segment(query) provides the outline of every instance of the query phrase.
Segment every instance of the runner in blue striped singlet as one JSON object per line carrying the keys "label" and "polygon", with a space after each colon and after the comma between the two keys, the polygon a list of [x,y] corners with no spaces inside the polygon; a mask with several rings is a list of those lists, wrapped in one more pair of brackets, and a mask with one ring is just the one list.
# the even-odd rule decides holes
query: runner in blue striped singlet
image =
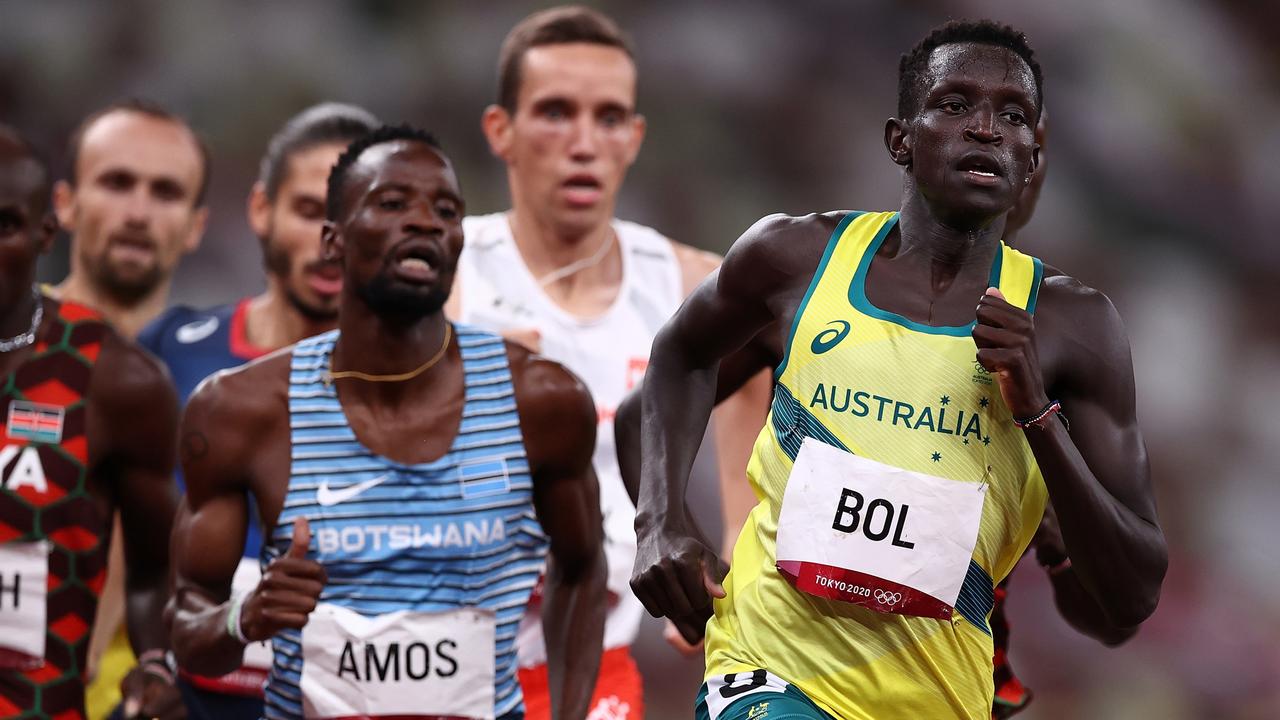
{"label": "runner in blue striped singlet", "polygon": [[[342,263],[344,281],[337,329],[211,379],[191,398],[184,419],[181,448],[191,511],[181,526],[173,626],[175,651],[184,667],[203,674],[221,673],[239,664],[244,642],[271,639],[275,658],[265,693],[267,718],[520,719],[524,712],[516,673],[515,634],[529,596],[546,562],[544,605],[555,718],[584,718],[602,643],[605,568],[597,485],[591,466],[596,414],[584,385],[564,368],[474,327],[448,324],[442,313],[461,249],[463,203],[452,168],[432,136],[404,127],[384,128],[350,145],[331,173],[323,240],[326,256]],[[245,493],[253,494],[265,529],[261,583],[240,602],[228,595],[248,510]]]}

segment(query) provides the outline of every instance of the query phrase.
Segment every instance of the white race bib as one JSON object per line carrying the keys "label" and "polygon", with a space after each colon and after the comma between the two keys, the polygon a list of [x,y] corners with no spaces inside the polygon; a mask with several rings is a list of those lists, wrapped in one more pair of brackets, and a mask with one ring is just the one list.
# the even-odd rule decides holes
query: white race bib
{"label": "white race bib", "polygon": [[0,544],[0,668],[13,669],[28,669],[42,666],[45,656],[48,568],[48,560],[51,546],[47,539],[35,542],[17,542]]}
{"label": "white race bib", "polygon": [[[233,577],[231,593],[235,596],[243,597],[256,588],[261,580],[262,576],[259,562],[255,558],[242,557]],[[270,640],[256,642],[252,642],[246,645],[242,663],[242,667],[262,670],[268,670],[272,667],[273,657]]]}
{"label": "white race bib", "polygon": [[463,609],[443,613],[397,612],[369,618],[335,604],[321,603],[311,615],[302,636],[304,664],[300,684],[303,697],[303,713],[306,718],[374,717],[384,715],[419,718],[447,718],[493,720],[495,705],[495,619],[491,610]]}
{"label": "white race bib", "polygon": [[977,538],[985,495],[985,484],[951,480],[913,472],[857,456],[808,437],[803,442],[788,480],[779,520],[776,548],[777,568],[798,589],[823,598],[844,601],[881,612],[949,619],[968,569]]}

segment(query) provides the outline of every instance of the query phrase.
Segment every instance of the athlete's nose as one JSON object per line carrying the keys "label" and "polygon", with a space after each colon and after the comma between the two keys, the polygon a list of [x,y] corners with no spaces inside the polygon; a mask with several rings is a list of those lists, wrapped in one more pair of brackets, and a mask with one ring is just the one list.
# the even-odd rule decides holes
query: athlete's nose
{"label": "athlete's nose", "polygon": [[996,114],[991,107],[978,107],[971,116],[972,120],[963,130],[963,135],[966,140],[984,143],[998,144],[1002,142],[1003,137],[996,126]]}
{"label": "athlete's nose", "polygon": [[124,200],[124,222],[133,229],[144,229],[149,225],[152,206],[152,200],[143,183],[137,183],[133,190]]}
{"label": "athlete's nose", "polygon": [[444,229],[443,220],[435,210],[432,202],[414,203],[404,217],[402,224],[402,229],[406,234],[425,235],[438,235],[443,233]]}
{"label": "athlete's nose", "polygon": [[569,153],[573,160],[584,162],[592,160],[597,156],[598,146],[597,130],[594,120],[589,113],[579,113],[572,125]]}

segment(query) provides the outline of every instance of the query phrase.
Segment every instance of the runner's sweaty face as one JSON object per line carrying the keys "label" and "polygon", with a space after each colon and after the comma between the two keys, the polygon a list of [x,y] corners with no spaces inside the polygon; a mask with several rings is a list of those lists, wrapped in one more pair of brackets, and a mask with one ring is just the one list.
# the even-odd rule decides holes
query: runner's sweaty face
{"label": "runner's sweaty face", "polygon": [[34,279],[36,260],[49,246],[54,226],[50,217],[46,222],[48,207],[47,187],[43,180],[41,170],[22,147],[6,138],[0,137],[0,303],[12,307],[29,295]]}
{"label": "runner's sweaty face", "polygon": [[922,106],[915,117],[905,122],[911,151],[910,170],[919,191],[938,219],[957,230],[985,227],[1014,205],[1037,165],[1039,151],[1033,134],[1038,112],[1035,80],[1027,63],[1011,50],[998,46],[959,42],[938,47],[930,57]]}
{"label": "runner's sweaty face", "polygon": [[636,68],[630,57],[619,48],[587,43],[573,43],[531,47],[524,55],[515,113],[493,147],[506,163],[514,202],[534,213],[540,224],[566,235],[584,234],[609,222],[625,175],[636,158],[644,133],[644,119],[635,112]]}
{"label": "runner's sweaty face", "polygon": [[367,148],[349,169],[344,190],[343,215],[333,229],[334,246],[344,263],[344,283],[378,314],[414,319],[438,312],[449,295],[463,241],[461,219],[466,209],[450,162],[433,148],[420,141],[396,140]]}
{"label": "runner's sweaty face", "polygon": [[74,237],[77,260],[98,287],[124,302],[146,296],[173,273],[182,255],[196,249],[203,229],[205,209],[195,205],[202,181],[204,161],[197,141],[188,128],[176,122],[131,111],[117,111],[97,119],[83,134],[76,163],[75,185],[60,186],[59,219]]}
{"label": "runner's sweaty face", "polygon": [[276,277],[291,305],[310,320],[331,320],[336,318],[342,281],[340,268],[321,259],[320,234],[324,219],[324,200],[328,174],[345,148],[342,143],[326,143],[297,150],[285,158],[285,174],[274,199],[269,199],[261,185],[256,185],[250,199],[249,222],[263,244],[267,271]]}

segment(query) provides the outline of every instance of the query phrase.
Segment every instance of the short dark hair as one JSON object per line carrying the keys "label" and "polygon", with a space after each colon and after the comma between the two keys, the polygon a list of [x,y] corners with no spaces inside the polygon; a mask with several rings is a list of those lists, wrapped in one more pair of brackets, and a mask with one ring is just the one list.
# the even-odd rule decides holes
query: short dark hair
{"label": "short dark hair", "polygon": [[540,11],[528,16],[511,30],[501,46],[498,69],[498,103],[510,113],[515,114],[521,81],[523,57],[530,49],[537,46],[579,43],[596,44],[620,49],[634,61],[634,54],[630,40],[613,20],[599,11],[583,6],[563,6]]}
{"label": "short dark hair", "polygon": [[202,170],[200,181],[194,200],[194,206],[199,207],[204,205],[211,173],[211,159],[209,149],[203,137],[181,116],[150,100],[133,98],[113,103],[94,112],[83,119],[70,136],[68,143],[67,154],[69,165],[68,177],[72,185],[76,185],[78,160],[84,137],[90,127],[103,117],[116,112],[131,112],[174,123],[185,128],[195,140],[201,158]]}
{"label": "short dark hair", "polygon": [[0,144],[10,145],[20,150],[19,160],[26,160],[32,163],[37,169],[39,173],[38,189],[38,210],[42,214],[48,211],[51,198],[51,175],[49,165],[45,157],[30,141],[14,128],[0,122]]}
{"label": "short dark hair", "polygon": [[393,126],[383,125],[351,143],[338,159],[328,176],[326,199],[326,220],[336,221],[343,210],[342,198],[347,172],[365,151],[373,146],[398,141],[406,141],[422,143],[442,153],[443,149],[432,133],[404,124]]}
{"label": "short dark hair", "polygon": [[274,202],[287,175],[288,160],[296,154],[322,144],[337,143],[347,144],[374,131],[380,124],[377,118],[367,110],[353,105],[331,102],[326,102],[309,107],[292,117],[270,140],[266,152],[260,162],[258,181],[263,185],[267,198]]}
{"label": "short dark hair", "polygon": [[1035,84],[1037,120],[1043,105],[1043,80],[1042,71],[1025,34],[1009,26],[989,20],[952,20],[934,29],[901,58],[899,66],[898,117],[905,119],[918,112],[922,106],[928,65],[934,50],[944,45],[968,43],[991,45],[1005,48],[1015,53],[1025,61],[1031,70]]}

